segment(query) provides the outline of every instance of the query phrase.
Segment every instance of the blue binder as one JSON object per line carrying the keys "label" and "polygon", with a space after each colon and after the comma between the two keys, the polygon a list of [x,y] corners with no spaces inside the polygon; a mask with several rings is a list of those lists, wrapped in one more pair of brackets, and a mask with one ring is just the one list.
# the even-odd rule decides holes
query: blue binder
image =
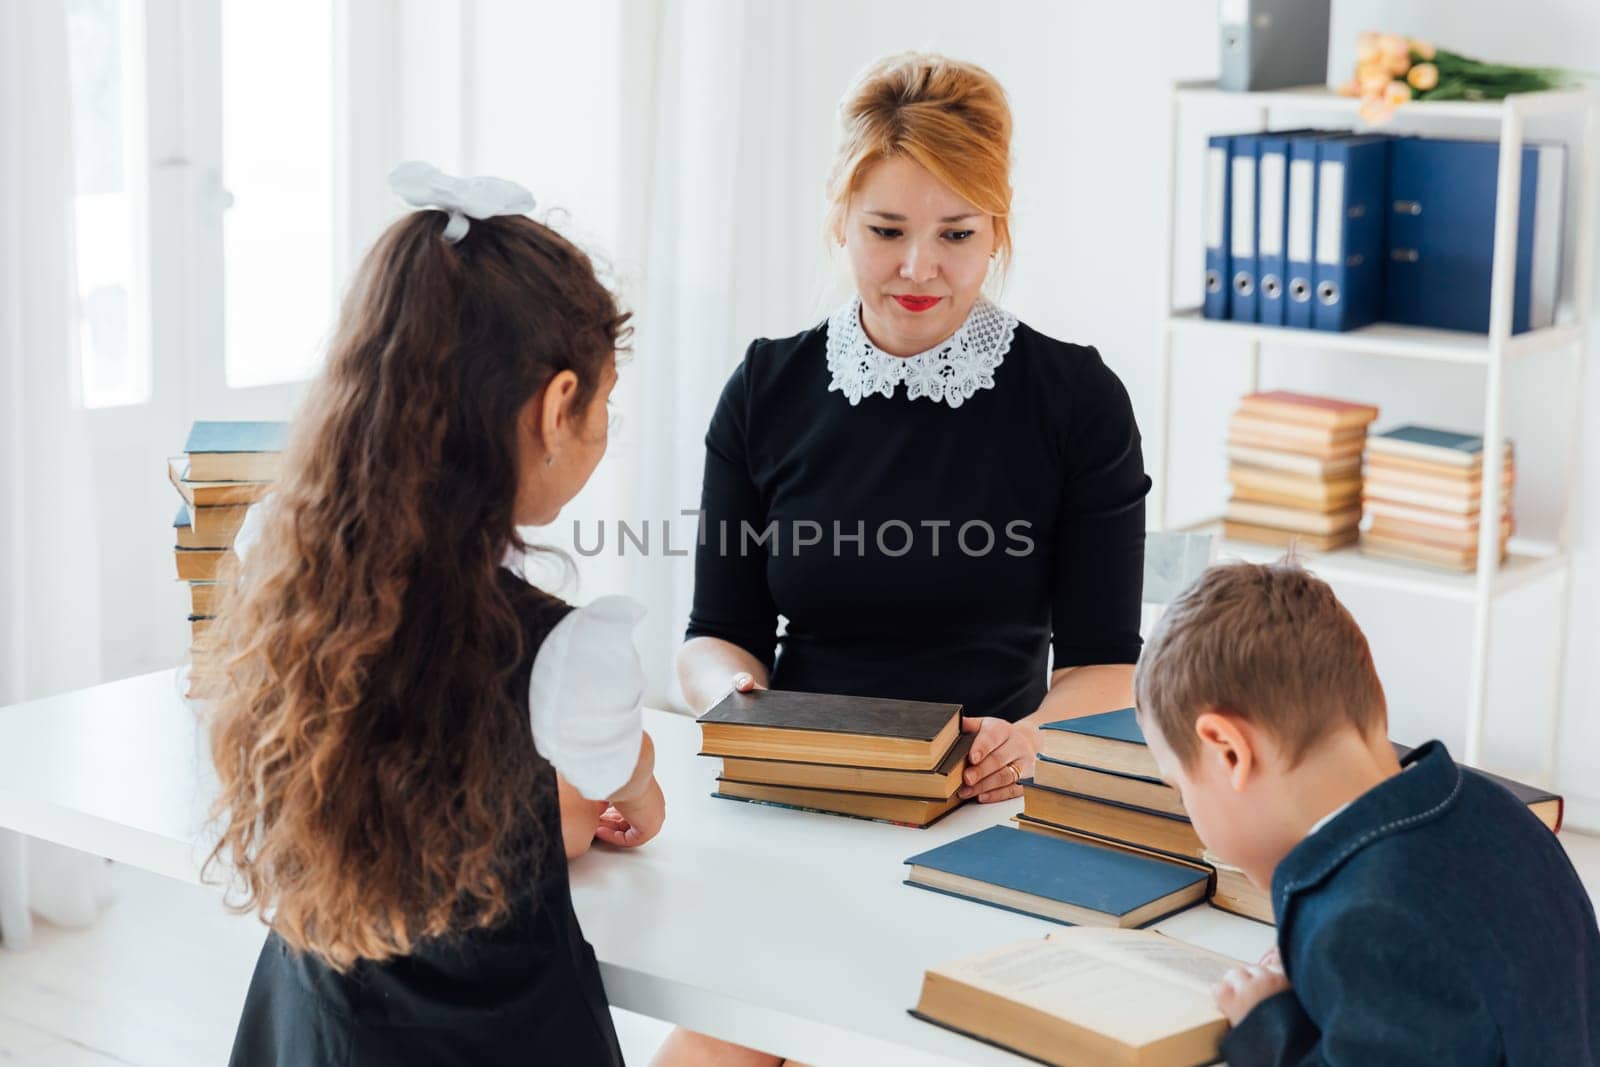
{"label": "blue binder", "polygon": [[1388,184],[1388,167],[1391,138],[1380,135],[1356,135],[1317,140],[1317,180],[1312,307],[1312,328],[1335,331],[1354,329],[1378,320],[1384,309],[1385,200]]}
{"label": "blue binder", "polygon": [[1228,247],[1231,218],[1231,135],[1214,135],[1209,138],[1206,158],[1203,211],[1205,232],[1205,279],[1202,312],[1207,319],[1225,319],[1229,317],[1230,274]]}
{"label": "blue binder", "polygon": [[1284,323],[1289,326],[1307,328],[1312,327],[1312,312],[1317,160],[1317,144],[1320,136],[1308,134],[1291,138],[1288,147],[1288,181],[1285,234],[1285,268]]}
{"label": "blue binder", "polygon": [[1289,188],[1289,149],[1295,137],[1316,134],[1310,129],[1291,129],[1272,132],[1261,137],[1257,144],[1257,263],[1258,321],[1264,324],[1285,325],[1288,282],[1287,236]]}
{"label": "blue binder", "polygon": [[[1489,324],[1499,146],[1496,142],[1407,138],[1393,143],[1387,201],[1390,207],[1388,275],[1385,294],[1385,318],[1395,322],[1438,328],[1487,332]],[[1535,214],[1541,152],[1537,146],[1523,147],[1513,299],[1512,332],[1519,333],[1529,329],[1534,260]]]}
{"label": "blue binder", "polygon": [[1233,137],[1229,164],[1231,206],[1228,233],[1231,276],[1230,319],[1248,322],[1259,321],[1257,238],[1257,153],[1262,134],[1240,134]]}

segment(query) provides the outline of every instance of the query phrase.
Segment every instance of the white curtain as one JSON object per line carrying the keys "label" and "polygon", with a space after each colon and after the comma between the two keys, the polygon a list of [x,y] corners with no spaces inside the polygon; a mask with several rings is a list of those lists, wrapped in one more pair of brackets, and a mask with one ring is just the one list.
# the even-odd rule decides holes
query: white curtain
{"label": "white curtain", "polygon": [[642,289],[624,435],[632,445],[628,512],[660,522],[672,520],[672,549],[691,548],[687,556],[667,557],[657,540],[647,557],[633,557],[626,588],[650,609],[636,637],[653,687],[647,699],[657,706],[682,706],[671,659],[682,639],[693,593],[693,518],[680,515],[699,506],[705,430],[723,384],[752,339],[794,333],[821,317],[827,274],[819,231],[823,199],[815,166],[799,167],[791,118],[797,113],[792,40],[804,7],[787,0],[752,5],[732,0],[684,0],[660,5],[657,25],[640,19],[639,32],[648,34],[640,98],[626,105],[653,109],[649,165],[636,170],[644,212]]}
{"label": "white curtain", "polygon": [[[0,5],[0,435],[0,642],[0,707],[97,683],[100,679],[100,589],[96,538],[102,526],[94,507],[90,448],[77,386],[73,257],[73,173],[65,5],[52,0],[17,0]],[[61,924],[77,925],[92,920],[103,898],[103,864],[98,860],[0,830],[0,940],[13,949],[26,946],[31,934],[30,910]]]}

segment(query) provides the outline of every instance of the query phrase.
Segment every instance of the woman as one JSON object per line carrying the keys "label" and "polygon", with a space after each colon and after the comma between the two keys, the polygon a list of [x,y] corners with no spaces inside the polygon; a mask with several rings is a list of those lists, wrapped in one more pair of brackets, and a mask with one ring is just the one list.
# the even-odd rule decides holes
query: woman
{"label": "woman", "polygon": [[[1093,349],[1044,337],[983,297],[983,286],[1010,258],[1009,112],[1001,86],[981,68],[936,56],[909,53],[869,68],[841,105],[845,133],[829,184],[828,234],[847,252],[857,296],[823,323],[792,338],[754,341],[726,385],[708,431],[694,608],[677,666],[685,695],[698,712],[734,688],[774,688],[954,702],[964,705],[963,731],[976,733],[961,793],[987,803],[1017,797],[1033,765],[1040,723],[1130,705],[1133,666],[1138,654],[1146,492],[1139,436],[1125,389]],[[770,1058],[679,1031],[670,1038],[659,1062],[773,1062]]]}
{"label": "woman", "polygon": [[648,841],[661,826],[665,808],[640,710],[643,677],[630,640],[638,606],[614,596],[575,610],[501,565],[520,544],[517,525],[549,524],[591,475],[607,444],[607,403],[627,319],[578,248],[515,207],[483,207],[486,182],[431,176],[424,203],[451,208],[410,213],[393,223],[366,259],[323,375],[313,388],[279,483],[217,624],[227,669],[207,680],[221,832],[214,853],[270,929],[246,998],[230,1063],[238,1067],[333,1067],[350,1064],[622,1063],[598,968],[571,906],[566,860],[596,839],[627,848]]}

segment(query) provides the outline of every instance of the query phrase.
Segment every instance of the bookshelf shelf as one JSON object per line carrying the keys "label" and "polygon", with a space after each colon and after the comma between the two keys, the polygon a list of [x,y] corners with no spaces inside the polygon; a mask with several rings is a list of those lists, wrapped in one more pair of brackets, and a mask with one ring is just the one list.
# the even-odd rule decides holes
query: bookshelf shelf
{"label": "bookshelf shelf", "polygon": [[[1316,120],[1357,125],[1360,103],[1319,85],[1255,93],[1219,91],[1214,82],[1178,82],[1169,98],[1165,257],[1161,304],[1158,423],[1151,520],[1154,529],[1178,528],[1215,536],[1220,556],[1259,561],[1281,558],[1282,548],[1223,539],[1215,518],[1187,525],[1171,522],[1166,510],[1172,460],[1194,447],[1173,440],[1173,360],[1180,343],[1199,339],[1245,356],[1244,392],[1261,389],[1261,348],[1311,350],[1335,354],[1374,355],[1477,367],[1484,373],[1485,399],[1481,430],[1486,455],[1498,455],[1505,439],[1503,408],[1508,364],[1541,353],[1563,353],[1568,361],[1565,421],[1571,432],[1563,513],[1553,544],[1539,545],[1513,539],[1510,558],[1500,562],[1494,524],[1483,524],[1475,573],[1462,574],[1368,556],[1353,547],[1325,553],[1303,552],[1309,566],[1328,580],[1462,603],[1472,610],[1471,678],[1465,720],[1465,763],[1482,766],[1489,651],[1495,603],[1505,592],[1548,577],[1562,584],[1555,618],[1556,678],[1564,674],[1571,587],[1569,547],[1585,357],[1592,319],[1597,184],[1600,180],[1600,91],[1585,87],[1516,95],[1493,102],[1442,101],[1405,103],[1396,113],[1397,125],[1423,118],[1471,119],[1497,132],[1499,145],[1488,333],[1480,334],[1380,323],[1342,333],[1205,319],[1197,308],[1177,307],[1174,300],[1179,198],[1195,190],[1179,181],[1178,160],[1185,108],[1194,109],[1215,128],[1264,130]],[[1581,134],[1571,144],[1564,242],[1576,242],[1573,274],[1562,285],[1564,300],[1555,326],[1511,335],[1518,201],[1525,119],[1559,113],[1581,118]],[[1554,770],[1560,695],[1549,707],[1549,730],[1541,777],[1546,785]],[[1500,512],[1501,490],[1497,477],[1482,484],[1482,508],[1487,515]],[[1551,424],[1560,426],[1563,412],[1551,411]]]}
{"label": "bookshelf shelf", "polygon": [[[1302,548],[1295,551],[1306,567],[1327,581],[1388,590],[1470,604],[1477,596],[1475,575],[1383,559],[1366,554],[1353,546],[1326,552],[1314,552]],[[1500,594],[1549,576],[1564,576],[1569,562],[1567,555],[1554,546],[1533,544],[1513,540],[1507,560],[1496,570],[1495,593]],[[1183,527],[1181,532],[1206,534],[1215,539],[1218,560],[1237,559],[1258,563],[1279,560],[1286,550],[1282,547],[1224,538],[1220,519],[1213,519]]]}
{"label": "bookshelf shelf", "polygon": [[[1195,336],[1248,341],[1277,346],[1399,357],[1483,366],[1491,359],[1491,347],[1488,335],[1460,331],[1431,329],[1388,323],[1377,323],[1342,333],[1206,319],[1197,307],[1172,312],[1165,321],[1168,331]],[[1569,322],[1512,336],[1506,347],[1507,358],[1513,360],[1541,352],[1554,351],[1579,343],[1584,335],[1578,326]]]}

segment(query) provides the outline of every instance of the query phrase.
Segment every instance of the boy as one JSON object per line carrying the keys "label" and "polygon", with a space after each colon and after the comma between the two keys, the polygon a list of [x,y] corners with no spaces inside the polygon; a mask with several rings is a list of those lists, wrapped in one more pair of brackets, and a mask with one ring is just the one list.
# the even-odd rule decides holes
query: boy
{"label": "boy", "polygon": [[1442,744],[1430,741],[1398,763],[1387,738],[1387,706],[1364,635],[1326,584],[1289,562],[1267,565],[1229,564],[1211,568],[1168,609],[1138,664],[1135,685],[1140,724],[1165,779],[1179,790],[1196,830],[1208,848],[1270,890],[1278,924],[1277,948],[1255,967],[1235,970],[1217,990],[1217,1003],[1234,1025],[1221,1050],[1232,1067],[1266,1064],[1343,1065],[1572,1065],[1600,1063],[1600,936],[1593,907],[1557,839],[1507,791],[1456,766]]}

